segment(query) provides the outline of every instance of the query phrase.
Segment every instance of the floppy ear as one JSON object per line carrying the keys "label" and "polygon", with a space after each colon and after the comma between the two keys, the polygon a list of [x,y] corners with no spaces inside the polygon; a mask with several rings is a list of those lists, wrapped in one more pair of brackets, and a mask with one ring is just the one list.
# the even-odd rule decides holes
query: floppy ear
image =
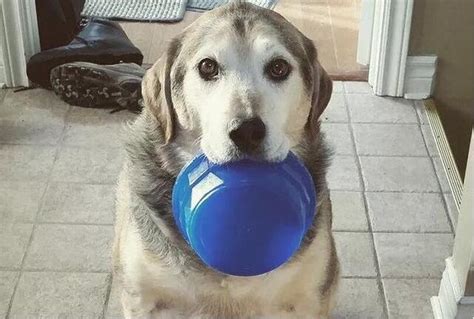
{"label": "floppy ear", "polygon": [[146,73],[142,82],[142,93],[144,105],[157,120],[161,128],[165,140],[165,144],[167,144],[173,139],[176,126],[176,113],[173,105],[171,91],[171,82],[170,75],[172,66],[181,46],[179,39],[174,39],[170,44],[167,51]]}
{"label": "floppy ear", "polygon": [[328,105],[332,92],[332,81],[327,73],[318,61],[315,47],[311,40],[305,38],[304,44],[306,53],[311,64],[312,72],[312,80],[313,84],[311,102],[311,108],[306,125],[310,129],[316,125],[320,116]]}

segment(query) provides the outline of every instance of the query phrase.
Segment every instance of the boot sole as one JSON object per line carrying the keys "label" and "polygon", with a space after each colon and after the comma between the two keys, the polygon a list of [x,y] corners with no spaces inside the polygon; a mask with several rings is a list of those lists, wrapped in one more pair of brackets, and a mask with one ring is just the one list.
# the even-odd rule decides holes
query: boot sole
{"label": "boot sole", "polygon": [[50,74],[52,87],[55,93],[64,101],[72,105],[87,107],[102,107],[118,105],[132,109],[137,109],[141,95],[141,81],[131,79],[130,81],[118,84],[104,70],[75,65],[65,64],[67,65],[61,65],[53,69]]}

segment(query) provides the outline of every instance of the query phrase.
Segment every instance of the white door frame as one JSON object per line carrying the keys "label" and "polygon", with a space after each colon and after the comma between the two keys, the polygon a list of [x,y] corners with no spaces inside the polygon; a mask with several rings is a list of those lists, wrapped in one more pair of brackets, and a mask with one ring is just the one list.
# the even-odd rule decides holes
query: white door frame
{"label": "white door frame", "polygon": [[408,49],[413,9],[413,0],[362,0],[357,60],[360,64],[369,66],[369,74],[368,81],[376,95],[396,96],[400,97],[404,95],[405,73],[407,61]]}
{"label": "white door frame", "polygon": [[465,290],[468,284],[468,275],[474,275],[474,261],[474,126],[472,131],[464,183],[463,195],[456,228],[453,252],[452,256],[446,259],[446,267],[443,273],[438,295],[431,298],[431,302],[435,319],[452,319],[456,317],[458,309],[458,304],[474,304],[474,297],[468,297],[464,296]]}
{"label": "white door frame", "polygon": [[29,86],[29,81],[26,72],[26,63],[32,55],[40,51],[40,46],[39,35],[36,12],[35,0],[0,0],[0,36],[2,48],[2,54],[5,77],[5,83],[8,87],[25,86]]}

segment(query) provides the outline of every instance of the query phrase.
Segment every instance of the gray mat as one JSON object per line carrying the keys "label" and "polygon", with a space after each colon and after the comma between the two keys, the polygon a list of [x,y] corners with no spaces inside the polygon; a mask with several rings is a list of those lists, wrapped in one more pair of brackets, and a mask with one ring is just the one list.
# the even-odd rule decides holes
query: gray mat
{"label": "gray mat", "polygon": [[183,19],[188,0],[86,0],[86,1],[82,15],[115,19],[148,21],[179,21]]}
{"label": "gray mat", "polygon": [[[209,10],[227,3],[231,1],[232,0],[189,0],[187,5],[187,9],[189,9],[194,10],[192,9],[201,10]],[[272,9],[273,9],[277,1],[278,0],[247,0],[247,2],[255,4],[265,8]]]}

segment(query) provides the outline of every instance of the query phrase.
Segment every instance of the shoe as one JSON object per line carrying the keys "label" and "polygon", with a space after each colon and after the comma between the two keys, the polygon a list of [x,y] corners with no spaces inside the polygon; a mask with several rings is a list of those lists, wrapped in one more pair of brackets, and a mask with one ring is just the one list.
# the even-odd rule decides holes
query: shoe
{"label": "shoe", "polygon": [[109,64],[117,64],[122,62],[129,63],[134,63],[141,65],[143,60],[143,56],[139,49],[134,46],[118,23],[103,19],[92,18],[88,23],[69,45],[64,46],[40,52],[32,57],[29,61],[27,67],[27,73],[30,80],[46,88],[50,88],[50,71],[55,67],[67,63],[80,61],[106,65]]}
{"label": "shoe", "polygon": [[101,65],[85,62],[75,62],[61,65],[56,67],[51,71],[50,78],[51,87],[60,98],[71,105],[86,107],[104,107],[118,105],[122,108],[126,108],[133,111],[138,111],[142,108],[139,102],[141,98],[141,82],[146,70],[136,64],[130,63],[124,63],[112,65]]}

